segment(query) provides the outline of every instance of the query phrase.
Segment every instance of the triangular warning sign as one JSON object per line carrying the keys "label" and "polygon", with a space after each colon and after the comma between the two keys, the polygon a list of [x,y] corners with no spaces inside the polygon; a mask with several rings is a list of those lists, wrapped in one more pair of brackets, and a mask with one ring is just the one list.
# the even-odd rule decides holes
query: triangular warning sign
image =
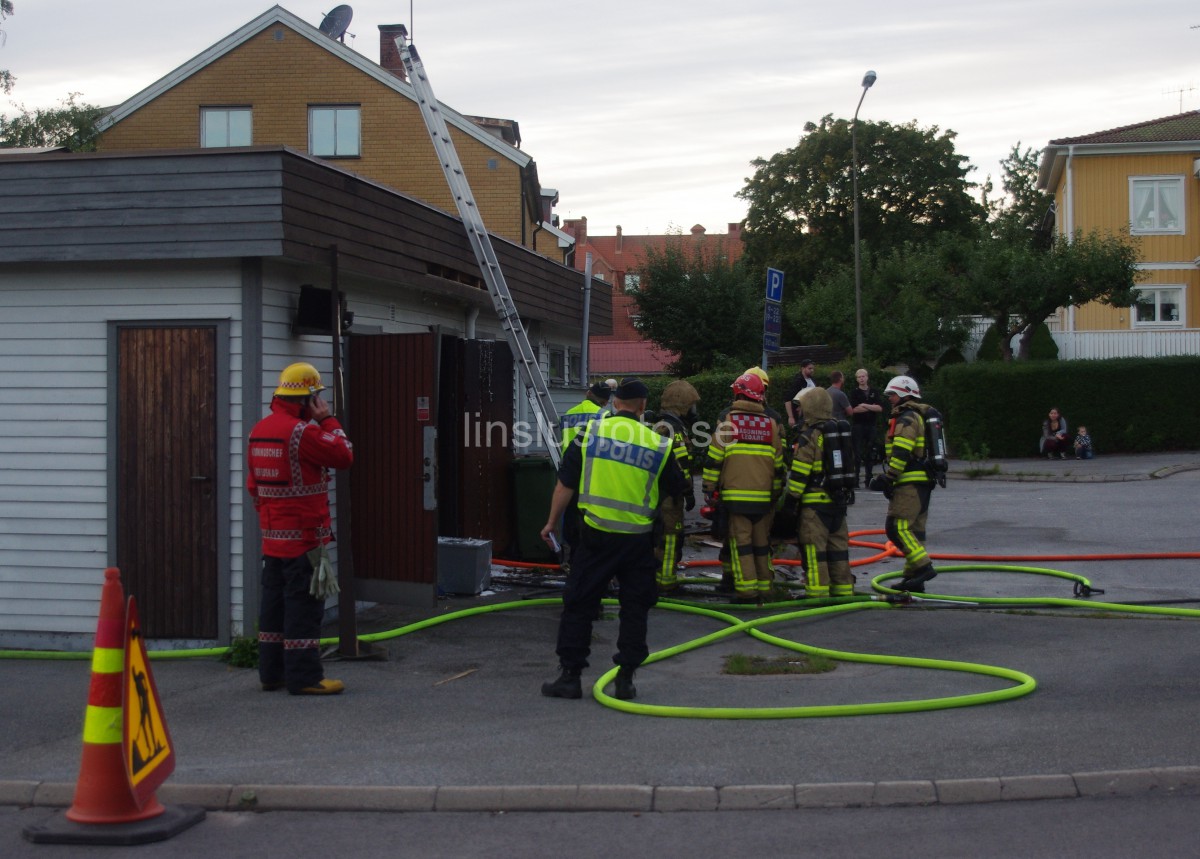
{"label": "triangular warning sign", "polygon": [[135,597],[129,596],[127,605],[125,639],[125,658],[123,692],[123,729],[122,740],[126,770],[132,792],[139,805],[145,804],[173,771],[175,762],[172,745],[151,671],[137,612]]}

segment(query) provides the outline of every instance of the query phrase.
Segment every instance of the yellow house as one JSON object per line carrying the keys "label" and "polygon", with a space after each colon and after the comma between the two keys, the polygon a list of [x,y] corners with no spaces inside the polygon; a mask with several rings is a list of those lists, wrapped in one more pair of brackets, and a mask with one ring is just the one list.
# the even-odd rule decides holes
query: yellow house
{"label": "yellow house", "polygon": [[1138,301],[1130,308],[1113,308],[1097,303],[1064,310],[1054,335],[1063,358],[1092,358],[1186,354],[1200,354],[1200,112],[1190,112],[1076,137],[1051,140],[1042,153],[1037,187],[1054,195],[1056,224],[1060,234],[1099,232],[1126,233],[1139,240],[1143,279],[1139,282]]}
{"label": "yellow house", "polygon": [[[374,62],[281,7],[275,6],[113,109],[100,124],[99,151],[186,149],[280,144],[334,162],[342,168],[453,213],[457,211],[394,43],[400,25],[380,25],[380,63]],[[572,240],[550,224],[549,204],[555,192],[540,189],[535,161],[520,149],[519,127],[515,121],[466,116],[440,104],[487,230],[558,261],[566,261]]]}

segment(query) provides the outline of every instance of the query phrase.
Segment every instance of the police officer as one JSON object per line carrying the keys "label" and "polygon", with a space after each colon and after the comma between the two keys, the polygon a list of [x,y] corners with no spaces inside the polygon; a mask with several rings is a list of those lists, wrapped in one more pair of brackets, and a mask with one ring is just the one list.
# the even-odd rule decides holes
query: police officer
{"label": "police officer", "polygon": [[814,387],[802,390],[793,401],[802,430],[791,461],[787,502],[788,507],[800,506],[798,537],[806,574],[806,597],[851,596],[854,591],[854,576],[850,569],[847,516],[848,494],[843,490],[830,491],[826,484],[826,446],[829,442],[822,428],[832,415],[832,398],[826,389]]}
{"label": "police officer", "polygon": [[[615,380],[596,381],[590,386],[583,400],[564,413],[561,420],[561,449],[564,455],[572,444],[578,440],[591,422],[605,417]],[[561,559],[564,569],[569,571],[570,556],[579,539],[579,512],[576,499],[572,499],[564,514],[562,529],[562,545],[563,555]],[[614,383],[611,387],[609,381]]]}
{"label": "police officer", "polygon": [[634,673],[649,653],[646,640],[648,611],[657,602],[653,531],[661,497],[681,498],[687,487],[668,440],[640,422],[648,395],[647,386],[638,378],[626,378],[618,385],[613,397],[614,415],[590,424],[581,443],[569,446],[560,467],[542,539],[550,543],[558,521],[577,492],[582,519],[580,538],[565,586],[556,647],[561,673],[557,679],[543,684],[542,694],[550,697],[581,698],[581,671],[589,664],[592,624],[606,589],[614,576],[619,584],[620,624],[614,661],[619,667],[615,690],[616,698],[635,698]]}
{"label": "police officer", "polygon": [[770,517],[782,487],[783,465],[781,432],[778,423],[764,412],[765,386],[757,375],[745,372],[732,383],[734,402],[731,410],[719,424],[710,443],[703,478],[704,491],[709,498],[718,490],[720,503],[727,513],[727,529],[733,585],[739,602],[761,602],[770,592],[773,574],[770,559]]}
{"label": "police officer", "polygon": [[891,418],[886,438],[884,472],[872,479],[869,489],[883,492],[889,503],[885,525],[887,536],[905,558],[903,580],[890,586],[897,590],[922,593],[926,582],[934,578],[936,574],[924,545],[928,509],[934,482],[926,467],[926,416],[931,407],[927,404],[919,402],[920,392],[917,382],[909,376],[900,375],[893,378],[883,391],[891,406]]}
{"label": "police officer", "polygon": [[679,583],[677,569],[683,553],[683,529],[684,511],[694,510],[696,499],[692,479],[693,465],[692,442],[687,428],[698,418],[696,407],[701,398],[695,387],[685,380],[677,380],[668,384],[662,394],[658,419],[654,426],[656,431],[672,440],[673,455],[687,481],[687,487],[681,501],[669,496],[661,499],[655,553],[658,564],[657,581],[659,594],[666,594],[675,590]]}
{"label": "police officer", "polygon": [[349,468],[353,461],[352,448],[340,424],[318,393],[324,389],[319,372],[309,363],[295,363],[283,369],[270,406],[271,414],[258,423],[250,433],[247,463],[247,487],[259,517],[263,555],[259,625],[259,671],[262,690],[273,691],[286,687],[291,694],[329,695],[343,692],[343,682],[324,678],[319,656],[319,640],[325,600],[310,593],[315,564],[319,563],[323,546],[333,540],[328,499],[328,469]]}

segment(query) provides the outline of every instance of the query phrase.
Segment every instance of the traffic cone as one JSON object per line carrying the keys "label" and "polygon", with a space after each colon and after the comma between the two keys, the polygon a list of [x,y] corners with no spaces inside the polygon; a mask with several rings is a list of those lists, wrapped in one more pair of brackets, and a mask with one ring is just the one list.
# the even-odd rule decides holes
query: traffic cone
{"label": "traffic cone", "polygon": [[82,761],[72,806],[65,814],[23,828],[24,839],[36,843],[130,845],[165,840],[204,819],[205,809],[194,806],[162,806],[152,792],[139,803],[126,770],[123,742],[124,719],[123,692],[125,673],[126,605],[118,568],[107,568],[105,574],[92,665],[92,674],[84,723]]}
{"label": "traffic cone", "polygon": [[124,680],[125,601],[118,568],[107,568],[105,574],[92,665],[92,673],[84,725],[81,768],[72,805],[66,813],[67,819],[81,823],[121,823],[148,819],[162,814],[165,809],[152,794],[141,808],[131,790],[124,762],[122,739],[123,722],[122,691]]}

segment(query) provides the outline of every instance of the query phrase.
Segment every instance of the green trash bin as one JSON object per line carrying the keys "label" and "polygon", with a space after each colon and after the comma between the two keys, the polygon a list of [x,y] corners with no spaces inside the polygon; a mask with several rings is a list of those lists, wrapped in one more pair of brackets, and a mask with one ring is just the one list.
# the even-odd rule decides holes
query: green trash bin
{"label": "green trash bin", "polygon": [[541,538],[540,533],[549,515],[552,494],[557,480],[556,470],[549,456],[517,456],[513,461],[514,508],[516,512],[517,548],[519,559],[529,562],[557,562],[554,554]]}

